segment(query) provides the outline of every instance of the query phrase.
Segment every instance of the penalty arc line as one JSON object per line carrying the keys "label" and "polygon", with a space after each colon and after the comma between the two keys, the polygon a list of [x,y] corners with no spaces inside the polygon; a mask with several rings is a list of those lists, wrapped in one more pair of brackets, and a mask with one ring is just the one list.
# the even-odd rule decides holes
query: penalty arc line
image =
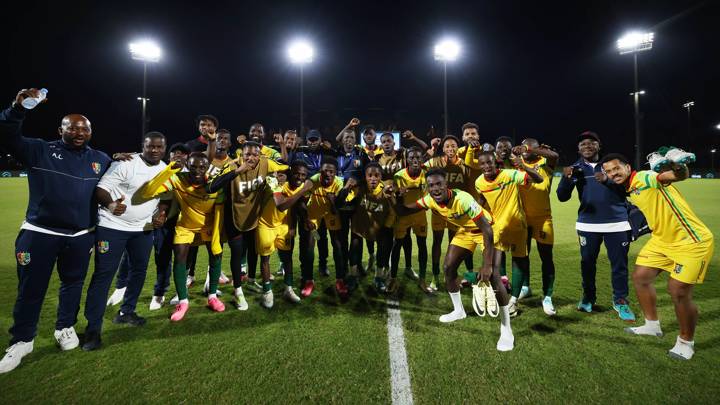
{"label": "penalty arc line", "polygon": [[413,400],[410,377],[401,316],[398,301],[391,299],[387,299],[387,309],[388,317],[387,324],[390,366],[391,380],[392,405],[409,405],[413,404]]}

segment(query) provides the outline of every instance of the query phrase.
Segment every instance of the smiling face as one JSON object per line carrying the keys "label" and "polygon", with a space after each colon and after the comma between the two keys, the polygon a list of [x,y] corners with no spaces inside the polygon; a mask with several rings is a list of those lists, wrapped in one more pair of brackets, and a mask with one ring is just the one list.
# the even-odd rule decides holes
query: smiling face
{"label": "smiling face", "polygon": [[175,161],[179,162],[182,166],[185,166],[187,162],[188,154],[181,150],[177,149],[170,153],[170,161]]}
{"label": "smiling face", "polygon": [[216,150],[216,154],[225,155],[229,149],[231,145],[231,137],[229,133],[225,132],[221,132],[217,134]]}
{"label": "smiling face", "polygon": [[422,155],[419,151],[415,150],[411,150],[407,156],[407,167],[411,173],[419,173],[422,167]]}
{"label": "smiling face", "polygon": [[206,119],[201,119],[198,125],[198,130],[203,136],[207,136],[208,132],[209,133],[215,132],[217,128],[215,124],[212,120]]}
{"label": "smiling face", "polygon": [[287,131],[284,136],[284,139],[287,149],[293,150],[297,145],[297,133],[294,131]]}
{"label": "smiling face", "polygon": [[259,162],[260,158],[260,148],[254,145],[245,145],[242,152],[243,162],[249,166],[254,169]]}
{"label": "smiling face", "polygon": [[330,186],[334,180],[337,170],[336,166],[328,163],[321,164],[320,175],[321,184],[325,187]]}
{"label": "smiling face", "polygon": [[165,155],[166,147],[166,143],[164,138],[158,137],[145,137],[142,147],[142,155],[145,161],[153,165],[158,164]]}
{"label": "smiling face", "polygon": [[381,135],[381,146],[385,155],[392,155],[393,152],[395,147],[395,144],[393,136],[391,134]]}
{"label": "smiling face", "polygon": [[262,125],[260,124],[254,124],[250,127],[249,134],[250,140],[258,143],[263,144],[262,143],[264,136],[264,129]]}
{"label": "smiling face", "polygon": [[85,117],[78,114],[71,114],[63,118],[59,129],[59,133],[61,136],[64,143],[75,149],[83,148],[91,139],[92,135],[91,122]]}
{"label": "smiling face", "polygon": [[600,143],[597,141],[589,138],[587,139],[583,139],[578,145],[578,151],[582,158],[586,160],[596,160],[600,149]]}
{"label": "smiling face", "polygon": [[539,157],[532,151],[538,148],[539,144],[537,140],[530,138],[523,140],[522,144],[529,147],[531,152],[527,152],[527,151],[522,153],[522,158],[527,162],[535,162]]}
{"label": "smiling face", "polygon": [[428,192],[433,199],[437,203],[442,204],[446,203],[448,198],[447,191],[447,184],[446,180],[444,176],[439,174],[434,174],[427,177],[427,186]]}
{"label": "smiling face", "polygon": [[206,180],[205,175],[208,169],[209,165],[208,159],[204,155],[202,156],[193,155],[188,159],[187,164],[188,172],[189,170],[188,176],[191,183],[197,185],[204,184]]}
{"label": "smiling face", "polygon": [[496,154],[499,159],[504,160],[509,159],[510,156],[512,151],[512,146],[511,142],[507,141],[499,141],[496,145]]}
{"label": "smiling face", "polygon": [[496,162],[492,154],[488,153],[484,153],[479,156],[478,161],[480,170],[487,179],[491,180],[495,178],[497,174]]}
{"label": "smiling face", "polygon": [[290,176],[291,184],[295,188],[300,187],[304,184],[308,177],[308,171],[307,167],[298,165],[292,168]]}
{"label": "smiling face", "polygon": [[458,147],[457,142],[453,139],[447,139],[444,143],[442,149],[443,147],[443,152],[446,157],[451,160],[456,159]]}
{"label": "smiling face", "polygon": [[629,178],[631,174],[632,170],[630,165],[624,163],[617,159],[615,159],[607,162],[603,163],[603,169],[606,174],[614,183],[619,184],[624,184]]}
{"label": "smiling face", "polygon": [[479,136],[478,132],[476,128],[466,128],[463,132],[462,139],[465,144],[467,144],[471,141],[479,142]]}

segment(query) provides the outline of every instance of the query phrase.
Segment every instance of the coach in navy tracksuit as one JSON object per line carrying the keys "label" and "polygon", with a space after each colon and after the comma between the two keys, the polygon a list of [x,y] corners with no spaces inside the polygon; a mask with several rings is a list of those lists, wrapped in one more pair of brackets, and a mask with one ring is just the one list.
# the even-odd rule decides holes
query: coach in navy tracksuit
{"label": "coach in navy tracksuit", "polygon": [[87,146],[92,134],[90,121],[82,115],[74,114],[63,117],[59,131],[62,139],[50,142],[22,136],[21,127],[27,112],[20,104],[25,98],[40,96],[38,89],[20,90],[12,107],[0,112],[0,146],[9,152],[28,169],[29,200],[26,216],[15,244],[18,279],[18,293],[13,312],[14,323],[10,330],[12,337],[9,348],[0,364],[0,372],[7,372],[18,366],[23,356],[32,351],[41,309],[53,268],[56,264],[61,284],[60,288],[55,337],[61,348],[67,350],[77,347],[79,343],[73,327],[77,319],[82,289],[95,239],[94,230],[97,219],[97,202],[94,197],[96,185],[108,167],[111,159],[106,155]]}
{"label": "coach in navy tracksuit", "polygon": [[620,187],[607,187],[596,180],[595,173],[600,172],[602,168],[598,163],[599,159],[600,139],[594,132],[587,131],[578,136],[578,149],[581,157],[570,167],[566,167],[557,189],[557,197],[562,203],[570,199],[573,188],[577,188],[580,201],[576,228],[579,239],[581,255],[581,266],[583,285],[583,297],[577,308],[587,312],[592,312],[592,306],[596,301],[596,263],[601,245],[604,241],[612,269],[613,307],[618,313],[621,319],[630,321],[636,319],[627,302],[628,288],[628,254],[631,228],[628,219],[625,191]]}

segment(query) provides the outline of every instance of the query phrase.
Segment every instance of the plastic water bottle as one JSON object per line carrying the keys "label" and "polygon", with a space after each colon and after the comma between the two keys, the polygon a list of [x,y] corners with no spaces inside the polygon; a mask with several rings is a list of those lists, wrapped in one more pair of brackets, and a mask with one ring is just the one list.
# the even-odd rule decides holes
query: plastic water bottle
{"label": "plastic water bottle", "polygon": [[21,104],[24,108],[29,110],[34,108],[41,102],[46,98],[48,91],[47,89],[43,88],[41,89],[40,90],[40,95],[37,97],[29,97],[24,99]]}

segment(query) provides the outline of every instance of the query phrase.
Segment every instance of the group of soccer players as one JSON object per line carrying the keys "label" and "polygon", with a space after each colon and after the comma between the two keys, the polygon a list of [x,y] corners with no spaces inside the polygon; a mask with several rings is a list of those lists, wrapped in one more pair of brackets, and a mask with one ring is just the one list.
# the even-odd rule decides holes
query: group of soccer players
{"label": "group of soccer players", "polygon": [[[243,311],[249,308],[242,286],[258,293],[261,306],[272,309],[274,302],[270,257],[278,251],[284,298],[295,304],[314,293],[315,244],[318,248],[319,273],[327,277],[328,235],[332,246],[337,295],[343,300],[357,288],[363,276],[371,272],[377,293],[397,295],[400,287],[399,266],[401,250],[405,258],[404,276],[416,283],[424,293],[435,294],[444,282],[454,310],[440,317],[441,322],[454,322],[466,317],[460,294],[463,285],[473,287],[473,306],[480,315],[500,316],[501,324],[497,350],[508,351],[515,347],[510,319],[518,314],[518,301],[529,294],[530,243],[534,238],[541,261],[543,310],[549,317],[556,313],[552,298],[555,275],[550,190],[559,154],[531,137],[514,146],[509,138],[501,137],[492,144],[481,142],[478,124],[466,123],[461,127],[461,139],[449,134],[425,143],[408,130],[401,137],[413,146],[396,145],[392,132],[378,133],[355,117],[336,135],[337,149],[311,129],[302,140],[294,130],[272,136],[276,149],[264,145],[266,135],[262,124],[253,124],[247,135],[238,135],[235,152],[230,131],[220,128],[217,118],[207,115],[197,117],[198,138],[170,146],[168,164],[161,159],[166,155],[166,138],[157,131],[143,136],[141,153],[114,154],[114,161],[87,146],[92,132],[89,120],[81,115],[65,116],[60,129],[61,141],[47,142],[22,136],[21,125],[27,112],[20,102],[37,94],[37,89],[20,90],[12,106],[0,114],[0,144],[29,167],[30,204],[16,247],[19,282],[11,344],[0,364],[0,373],[14,369],[32,349],[41,304],[56,261],[62,286],[55,337],[62,350],[74,349],[80,343],[74,328],[89,258],[94,251],[95,269],[88,288],[85,312],[88,323],[82,348],[93,351],[101,346],[102,316],[107,305],[124,302],[113,322],[142,326],[146,321],[134,311],[154,247],[158,278],[149,310],[161,309],[171,277],[176,291],[170,321],[182,321],[190,309],[188,288],[195,279],[187,273],[194,265],[198,245],[206,245],[209,263],[205,288],[208,309],[219,313],[226,309],[217,286],[227,280],[221,268],[222,254],[230,255],[234,308]],[[670,290],[682,328],[672,355],[690,359],[697,311],[691,299],[692,285],[702,281],[712,254],[712,235],[693,213],[671,183],[687,177],[687,154],[675,159],[668,153],[658,172],[632,172],[621,155],[608,155],[601,163],[607,175],[598,182],[624,184],[630,197],[647,217],[654,234],[639,257],[634,281],[647,324],[627,330],[632,333],[661,335],[652,281],[662,269],[671,272]],[[298,244],[300,263],[299,295],[295,288],[293,251]],[[427,278],[428,209],[430,213],[432,280]],[[667,253],[661,245],[675,242],[684,253]],[[118,288],[107,302],[110,286],[119,266]],[[511,256],[511,281],[505,273],[505,255]],[[412,250],[416,245],[418,273],[412,268]],[[440,257],[446,229],[448,245],[444,258]],[[463,263],[467,270],[460,280],[458,269]],[[364,248],[369,252],[367,266],[362,261]],[[483,258],[472,258],[477,247]],[[259,256],[260,278],[256,279]]]}

